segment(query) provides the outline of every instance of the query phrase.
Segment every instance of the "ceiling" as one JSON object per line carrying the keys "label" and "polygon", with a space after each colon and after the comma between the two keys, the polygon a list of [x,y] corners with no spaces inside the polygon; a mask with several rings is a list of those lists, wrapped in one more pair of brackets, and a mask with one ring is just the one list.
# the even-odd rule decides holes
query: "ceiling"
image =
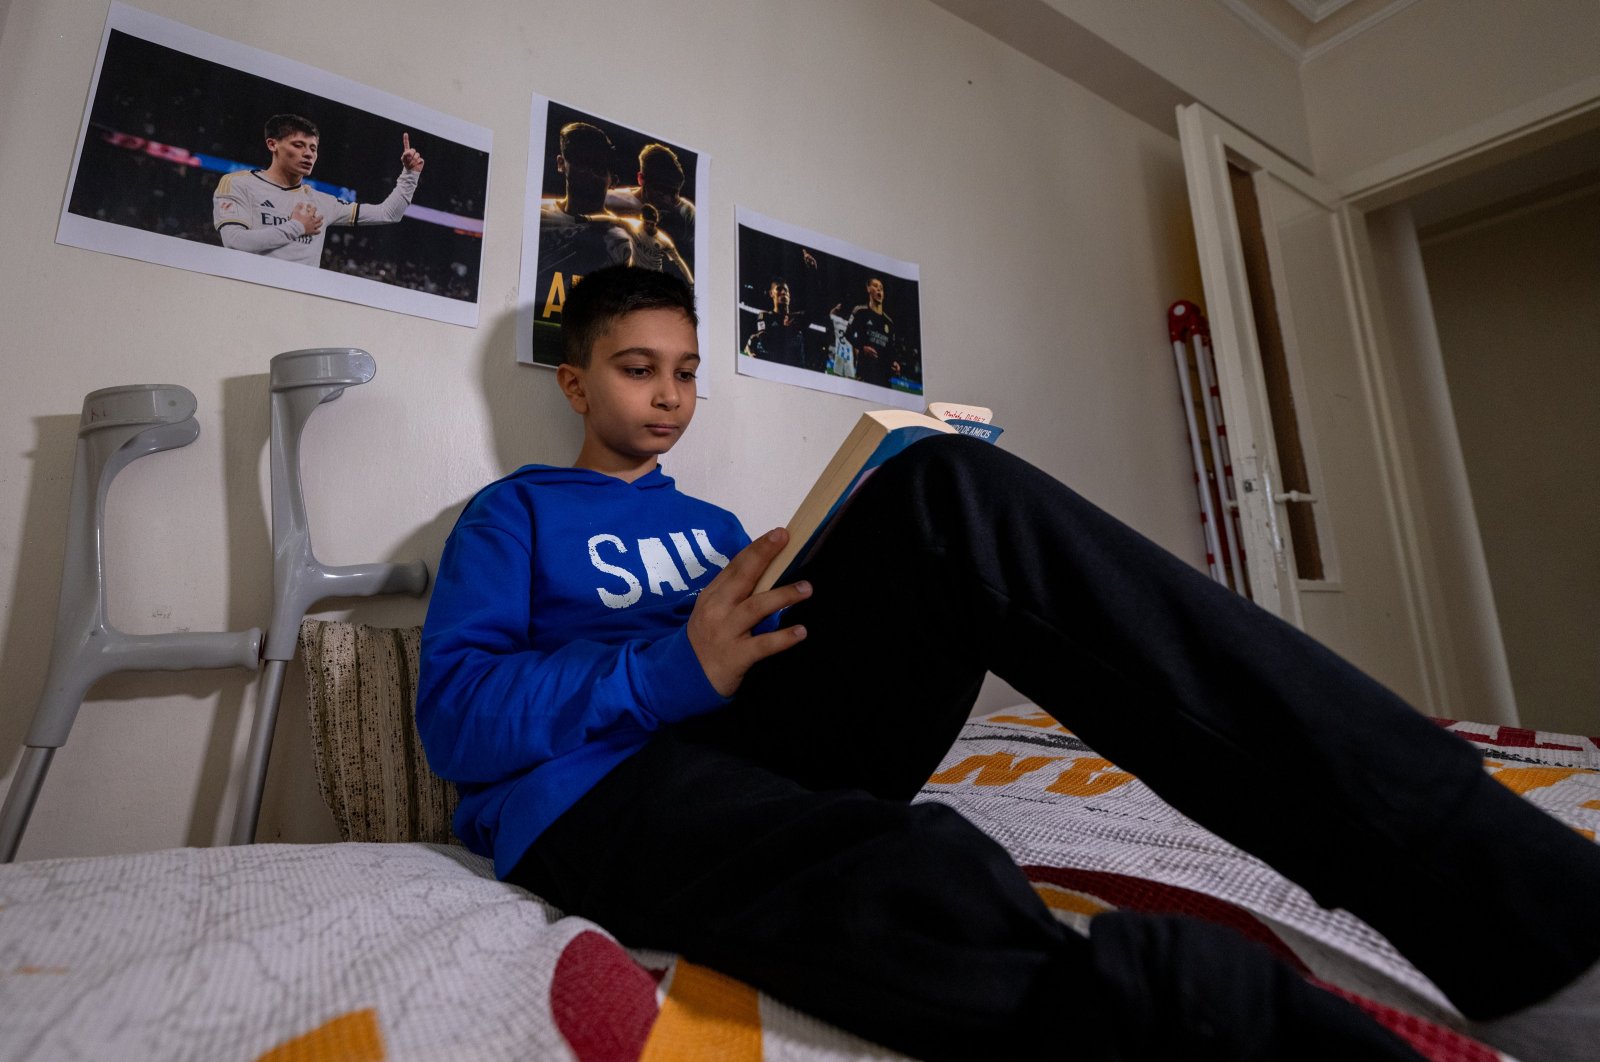
{"label": "ceiling", "polygon": [[[1373,208],[1407,199],[1419,225],[1430,228],[1452,225],[1600,183],[1600,112],[1600,108],[1542,130],[1539,134],[1483,151],[1382,203],[1368,203]],[[932,0],[935,4],[1072,80],[1171,137],[1176,135],[1174,109],[1196,97],[1063,13],[1060,0]],[[1419,0],[1209,0],[1301,64],[1369,31],[1382,32],[1387,18],[1411,7]]]}
{"label": "ceiling", "polygon": [[1305,62],[1380,23],[1418,0],[1215,0],[1270,42],[1300,62]]}
{"label": "ceiling", "polygon": [[[1418,193],[1408,201],[1415,221],[1424,233],[1446,231],[1558,196],[1594,188],[1600,181],[1600,127],[1577,130],[1536,147],[1529,145],[1509,157],[1485,156],[1477,168],[1429,190]],[[1275,46],[1303,63],[1375,27],[1418,0],[1214,0]]]}

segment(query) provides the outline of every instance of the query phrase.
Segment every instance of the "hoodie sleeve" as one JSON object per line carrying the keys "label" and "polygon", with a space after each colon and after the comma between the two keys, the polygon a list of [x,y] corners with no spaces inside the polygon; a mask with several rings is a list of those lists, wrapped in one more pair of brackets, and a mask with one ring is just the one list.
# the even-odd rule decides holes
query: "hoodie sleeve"
{"label": "hoodie sleeve", "polygon": [[416,720],[432,770],[457,783],[486,784],[521,773],[606,734],[630,728],[647,732],[727,703],[708,683],[683,627],[654,642],[636,640],[613,644],[576,640],[547,653],[530,646],[531,544],[493,524],[463,521],[452,534],[444,550],[423,633]]}

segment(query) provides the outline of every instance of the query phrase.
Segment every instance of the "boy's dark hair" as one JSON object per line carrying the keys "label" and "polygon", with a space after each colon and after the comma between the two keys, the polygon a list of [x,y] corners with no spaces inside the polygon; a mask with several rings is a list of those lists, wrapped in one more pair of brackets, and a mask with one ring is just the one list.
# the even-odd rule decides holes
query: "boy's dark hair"
{"label": "boy's dark hair", "polygon": [[320,133],[317,126],[309,119],[293,114],[278,114],[268,119],[264,128],[265,138],[275,140],[282,139],[293,132],[300,132],[320,139]]}
{"label": "boy's dark hair", "polygon": [[677,309],[698,327],[698,320],[691,288],[677,277],[655,270],[616,264],[596,270],[571,287],[562,309],[563,362],[579,368],[587,368],[594,343],[614,321],[630,313],[650,309]]}

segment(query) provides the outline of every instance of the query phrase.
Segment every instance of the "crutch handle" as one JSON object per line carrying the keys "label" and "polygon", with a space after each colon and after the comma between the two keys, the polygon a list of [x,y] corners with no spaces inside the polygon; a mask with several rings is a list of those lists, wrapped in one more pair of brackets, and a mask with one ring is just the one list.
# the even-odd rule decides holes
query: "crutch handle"
{"label": "crutch handle", "polygon": [[293,660],[300,622],[313,606],[327,598],[360,597],[399,593],[418,596],[427,588],[429,576],[426,565],[419,561],[397,564],[389,563],[343,566],[327,566],[318,561],[310,552],[309,540],[304,541],[303,551],[290,550],[279,559],[291,562],[275,566],[275,604],[263,651],[265,660]]}
{"label": "crutch handle", "polygon": [[94,683],[106,676],[121,671],[169,671],[241,668],[254,671],[259,665],[263,633],[256,627],[242,632],[177,632],[148,635],[128,635],[106,624],[83,632],[59,653],[53,651],[45,686],[24,743],[28,747],[59,747],[64,745],[80,707]]}
{"label": "crutch handle", "polygon": [[403,593],[414,596],[419,595],[428,587],[428,568],[421,560],[397,564],[388,563],[332,567],[324,568],[325,585],[328,591],[325,596],[372,596],[384,594]]}

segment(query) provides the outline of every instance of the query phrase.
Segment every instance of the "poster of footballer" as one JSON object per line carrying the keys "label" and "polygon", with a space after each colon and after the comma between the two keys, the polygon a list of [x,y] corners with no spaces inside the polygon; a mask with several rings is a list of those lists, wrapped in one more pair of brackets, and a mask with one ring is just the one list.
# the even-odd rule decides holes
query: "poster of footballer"
{"label": "poster of footballer", "polygon": [[476,326],[491,139],[489,131],[318,69],[113,2],[110,7],[57,233],[57,243],[373,306],[467,326]]}
{"label": "poster of footballer", "polygon": [[741,208],[737,209],[738,373],[920,411],[924,410],[918,267]]}
{"label": "poster of footballer", "polygon": [[694,286],[697,264],[708,256],[703,204],[709,160],[705,154],[671,141],[537,95],[533,97],[517,335],[519,362],[553,367],[561,363],[560,324],[565,295],[586,273],[608,265],[625,264],[668,272]]}

